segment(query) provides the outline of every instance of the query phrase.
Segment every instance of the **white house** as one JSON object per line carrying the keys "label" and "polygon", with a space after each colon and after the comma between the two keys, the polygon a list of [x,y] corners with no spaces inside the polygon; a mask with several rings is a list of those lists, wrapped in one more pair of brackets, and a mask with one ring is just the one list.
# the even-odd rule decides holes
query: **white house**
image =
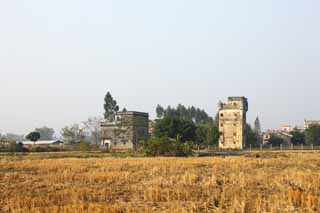
{"label": "white house", "polygon": [[31,145],[44,146],[61,146],[65,143],[63,141],[57,140],[51,140],[47,141],[36,141],[35,143],[31,141],[17,141],[17,143],[21,143],[25,146]]}

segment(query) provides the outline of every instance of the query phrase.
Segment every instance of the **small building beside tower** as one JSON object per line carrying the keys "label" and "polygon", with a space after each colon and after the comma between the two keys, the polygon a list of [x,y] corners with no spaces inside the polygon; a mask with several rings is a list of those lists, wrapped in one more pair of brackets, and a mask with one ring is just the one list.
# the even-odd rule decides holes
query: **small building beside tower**
{"label": "small building beside tower", "polygon": [[148,113],[139,112],[131,111],[126,111],[124,112],[120,112],[116,113],[114,121],[110,122],[106,121],[101,124],[101,146],[110,149],[122,149],[126,150],[131,149],[135,150],[139,145],[140,142],[148,139],[149,135],[149,117]]}

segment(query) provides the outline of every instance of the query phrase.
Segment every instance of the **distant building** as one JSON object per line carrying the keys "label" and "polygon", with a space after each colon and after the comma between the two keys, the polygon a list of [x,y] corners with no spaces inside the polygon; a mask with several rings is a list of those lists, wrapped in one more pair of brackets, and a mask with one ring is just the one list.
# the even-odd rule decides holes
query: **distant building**
{"label": "distant building", "polygon": [[320,125],[320,120],[304,120],[304,130],[308,129],[311,125]]}
{"label": "distant building", "polygon": [[289,133],[293,131],[294,129],[295,128],[291,125],[285,124],[287,125],[283,125],[280,127],[280,131],[282,132]]}
{"label": "distant building", "polygon": [[248,110],[248,100],[244,97],[229,97],[227,103],[219,103],[219,130],[221,134],[219,141],[219,149],[244,149],[246,142],[245,132],[246,124],[246,114]]}
{"label": "distant building", "polygon": [[126,112],[118,112],[115,117],[115,122],[103,122],[101,125],[101,146],[104,147],[114,149],[136,149],[138,146],[140,141],[148,139],[149,133],[149,117],[148,113],[128,111]]}
{"label": "distant building", "polygon": [[64,145],[64,142],[59,140],[50,140],[46,141],[38,141],[34,142],[30,141],[18,141],[15,143],[22,143],[24,147],[25,146],[34,146],[32,145],[39,146],[60,146]]}

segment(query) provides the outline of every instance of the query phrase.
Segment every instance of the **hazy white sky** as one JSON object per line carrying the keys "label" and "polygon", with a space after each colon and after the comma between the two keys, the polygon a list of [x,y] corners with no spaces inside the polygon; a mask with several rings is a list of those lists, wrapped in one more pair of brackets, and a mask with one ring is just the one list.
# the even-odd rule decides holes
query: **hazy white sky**
{"label": "hazy white sky", "polygon": [[274,128],[284,123],[302,124],[304,118],[313,119],[320,119],[320,101],[319,97],[320,83],[320,32],[319,28],[320,12],[320,0],[270,0],[266,1],[246,0],[227,0],[223,1],[207,0],[134,0],[97,0],[93,1],[81,0],[2,0],[0,6],[0,131],[8,132],[25,133],[43,125],[55,128],[58,132],[65,125],[83,121],[90,116],[103,115],[103,99],[106,92],[110,91],[122,107],[132,110],[149,112],[154,117],[156,104],[173,105],[180,103],[202,107],[213,116],[216,111],[217,102],[236,95],[246,96],[249,100],[248,120],[252,123],[255,117],[259,115],[263,128]]}

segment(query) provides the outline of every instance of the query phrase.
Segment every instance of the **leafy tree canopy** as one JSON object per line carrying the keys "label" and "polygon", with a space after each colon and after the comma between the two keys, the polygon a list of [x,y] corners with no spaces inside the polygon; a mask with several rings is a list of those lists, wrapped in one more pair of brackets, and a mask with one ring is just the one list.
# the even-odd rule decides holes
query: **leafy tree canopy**
{"label": "leafy tree canopy", "polygon": [[61,133],[63,137],[71,142],[79,142],[84,139],[86,135],[85,134],[85,129],[78,124],[72,124],[74,125],[64,127],[61,131]]}
{"label": "leafy tree canopy", "polygon": [[114,121],[115,114],[119,111],[119,106],[117,105],[117,101],[113,99],[112,95],[108,92],[105,97],[104,102],[105,100],[104,108],[105,112],[104,114],[104,118],[109,121]]}
{"label": "leafy tree canopy", "polygon": [[283,140],[283,139],[278,136],[274,135],[272,135],[269,140],[269,144],[273,146],[280,146],[282,143],[282,145],[287,143]]}
{"label": "leafy tree canopy", "polygon": [[38,141],[41,137],[41,136],[39,132],[31,132],[26,136],[26,140],[27,139],[33,142],[34,142]]}
{"label": "leafy tree canopy", "polygon": [[155,136],[160,138],[166,136],[170,138],[174,138],[181,137],[181,141],[183,142],[190,141],[194,141],[196,133],[195,134],[196,128],[195,124],[192,121],[179,118],[175,117],[166,117],[164,118],[156,121],[154,133]]}
{"label": "leafy tree canopy", "polygon": [[211,146],[217,144],[218,144],[220,134],[219,131],[218,127],[213,124],[201,124],[196,127],[196,142],[198,145],[202,145]]}
{"label": "leafy tree canopy", "polygon": [[192,143],[190,142],[183,143],[181,140],[181,137],[173,138],[169,138],[166,136],[162,136],[164,137],[152,137],[150,140],[143,144],[144,148],[145,151],[148,156],[169,156],[184,157],[192,155]]}
{"label": "leafy tree canopy", "polygon": [[156,109],[157,117],[160,118],[168,117],[179,118],[186,120],[188,120],[193,121],[196,125],[206,123],[212,123],[213,121],[212,117],[209,116],[204,110],[197,108],[193,106],[189,107],[187,107],[181,104],[180,104],[175,108],[171,108],[173,107],[169,106],[165,109],[160,105],[158,105]]}
{"label": "leafy tree canopy", "polygon": [[40,133],[40,140],[52,140],[53,138],[54,133],[55,133],[54,129],[46,127],[46,126],[43,127],[34,129],[36,130],[34,131]]}
{"label": "leafy tree canopy", "polygon": [[294,130],[289,133],[293,136],[292,137],[291,142],[295,145],[305,144],[305,136],[304,132],[299,131],[298,129],[294,129]]}
{"label": "leafy tree canopy", "polygon": [[249,147],[251,145],[253,147],[259,147],[261,142],[260,139],[260,138],[256,133],[256,132],[252,130],[251,126],[248,124],[247,123],[245,132],[246,136],[246,143]]}
{"label": "leafy tree canopy", "polygon": [[305,139],[307,144],[320,145],[320,125],[311,125],[307,130],[306,128],[305,135]]}

